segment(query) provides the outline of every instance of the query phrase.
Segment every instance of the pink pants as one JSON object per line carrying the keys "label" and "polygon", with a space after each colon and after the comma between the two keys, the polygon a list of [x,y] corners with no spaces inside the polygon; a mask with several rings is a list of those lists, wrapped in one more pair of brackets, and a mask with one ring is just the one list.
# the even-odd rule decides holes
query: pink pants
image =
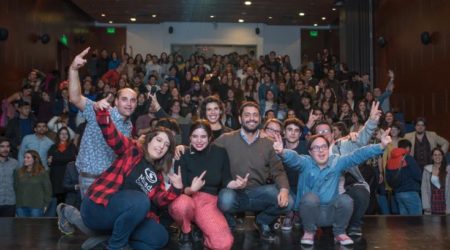
{"label": "pink pants", "polygon": [[204,246],[210,249],[225,250],[231,249],[234,240],[224,216],[221,211],[217,207],[217,196],[202,192],[197,192],[191,196],[191,197],[183,194],[173,201],[169,206],[169,213],[176,222],[180,226],[183,233],[189,233],[191,230],[191,222],[194,222],[200,229],[203,233],[204,237]]}

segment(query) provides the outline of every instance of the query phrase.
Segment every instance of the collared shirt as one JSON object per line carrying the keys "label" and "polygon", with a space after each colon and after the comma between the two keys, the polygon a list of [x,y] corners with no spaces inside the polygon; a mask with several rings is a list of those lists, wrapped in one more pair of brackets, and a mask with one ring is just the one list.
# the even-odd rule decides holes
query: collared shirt
{"label": "collared shirt", "polygon": [[[86,119],[87,123],[81,142],[79,154],[76,160],[77,171],[97,175],[101,174],[105,169],[109,167],[116,157],[113,151],[106,143],[103,137],[99,126],[97,123],[93,104],[95,103],[87,98],[85,108],[81,115]],[[123,135],[128,137],[131,135],[132,125],[130,119],[124,120],[116,108],[112,108],[110,117],[117,128]]]}
{"label": "collared shirt", "polygon": [[12,158],[6,158],[6,160],[0,160],[0,206],[5,205],[14,205],[16,202],[16,198],[14,188],[14,171],[20,167],[18,161]]}
{"label": "collared shirt", "polygon": [[49,149],[54,143],[51,139],[46,136],[41,137],[40,139],[36,134],[32,134],[24,137],[20,146],[18,157],[19,163],[21,167],[23,165],[24,155],[27,150],[34,150],[38,152],[42,162],[43,166],[48,170],[47,154]]}
{"label": "collared shirt", "polygon": [[[108,145],[113,148],[117,158],[110,167],[105,170],[94,182],[89,188],[86,194],[93,202],[107,206],[110,197],[121,189],[125,179],[129,176],[133,169],[144,160],[144,154],[142,146],[139,142],[131,139],[125,136],[117,130],[115,126],[111,121],[109,111],[97,111],[97,119],[99,127],[104,138]],[[166,189],[162,173],[159,170],[156,175],[159,184],[151,188],[147,195],[150,200],[159,207],[167,205],[181,194],[181,190],[177,189],[172,186],[168,189]],[[154,212],[150,211],[147,215],[148,218],[157,218]]]}
{"label": "collared shirt", "polygon": [[242,128],[241,127],[240,134],[241,138],[249,145],[253,144],[253,143],[259,139],[260,133],[259,128],[257,131],[255,135],[253,140],[251,141],[247,136]]}
{"label": "collared shirt", "polygon": [[318,195],[320,200],[320,204],[328,204],[336,198],[338,194],[338,185],[339,179],[343,171],[354,166],[362,163],[373,156],[381,154],[383,151],[379,144],[367,146],[355,150],[352,154],[341,156],[335,154],[331,155],[325,168],[321,169],[310,156],[296,154],[295,150],[283,149],[283,162],[285,166],[293,169],[299,172],[299,179],[298,183],[296,203],[294,207],[298,209],[300,201],[304,194],[312,192]]}

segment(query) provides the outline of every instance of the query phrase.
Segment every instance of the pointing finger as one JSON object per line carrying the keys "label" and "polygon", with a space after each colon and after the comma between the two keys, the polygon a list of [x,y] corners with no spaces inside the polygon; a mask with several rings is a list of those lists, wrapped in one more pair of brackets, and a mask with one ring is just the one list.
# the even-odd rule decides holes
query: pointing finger
{"label": "pointing finger", "polygon": [[207,171],[206,170],[204,171],[203,172],[199,177],[199,179],[203,179]]}
{"label": "pointing finger", "polygon": [[79,56],[82,57],[86,56],[90,49],[90,47],[88,47],[80,53]]}

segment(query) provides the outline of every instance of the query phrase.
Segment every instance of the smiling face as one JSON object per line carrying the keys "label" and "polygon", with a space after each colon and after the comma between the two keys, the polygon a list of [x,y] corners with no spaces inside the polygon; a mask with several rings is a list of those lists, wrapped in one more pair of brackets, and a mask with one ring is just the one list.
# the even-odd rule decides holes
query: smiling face
{"label": "smiling face", "polygon": [[162,158],[167,152],[170,146],[170,141],[166,133],[162,132],[158,132],[156,136],[148,143],[147,148],[148,153],[149,157],[153,160],[158,160]]}
{"label": "smiling face", "polygon": [[270,122],[266,127],[264,131],[271,140],[275,140],[276,136],[276,135],[281,136],[281,128],[279,124],[275,122]]}
{"label": "smiling face", "polygon": [[207,133],[205,129],[203,128],[196,128],[192,133],[190,137],[190,141],[193,148],[194,147],[197,151],[201,151],[207,147],[209,143],[209,138]]}
{"label": "smiling face", "polygon": [[441,152],[438,150],[433,150],[432,155],[432,157],[433,163],[437,164],[441,164],[443,160],[443,156]]}
{"label": "smiling face", "polygon": [[326,166],[329,156],[329,148],[327,142],[324,138],[320,137],[317,137],[311,144],[309,151],[310,155],[319,166],[322,167]]}
{"label": "smiling face", "polygon": [[211,123],[209,124],[214,124],[218,122],[219,121],[221,112],[218,103],[214,102],[211,102],[206,104],[206,119]]}
{"label": "smiling face", "polygon": [[239,120],[245,132],[253,133],[257,131],[260,124],[260,115],[259,110],[255,107],[251,106],[247,106],[242,110],[242,114],[240,115]]}
{"label": "smiling face", "polygon": [[136,92],[128,88],[123,88],[125,89],[120,90],[118,96],[115,101],[115,104],[117,108],[119,113],[124,117],[126,118],[130,116],[134,111],[137,105],[137,96]]}

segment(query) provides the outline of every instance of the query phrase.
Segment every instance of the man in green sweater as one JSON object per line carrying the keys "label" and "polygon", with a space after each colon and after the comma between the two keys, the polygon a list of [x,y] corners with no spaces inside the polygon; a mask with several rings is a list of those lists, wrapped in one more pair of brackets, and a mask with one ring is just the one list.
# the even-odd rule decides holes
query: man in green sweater
{"label": "man in green sweater", "polygon": [[[262,239],[271,241],[275,240],[275,235],[270,226],[279,216],[291,210],[293,205],[293,199],[289,194],[289,183],[281,161],[276,155],[272,146],[273,142],[266,138],[260,138],[260,133],[259,129],[261,118],[258,104],[251,102],[246,102],[241,106],[239,120],[241,124],[241,129],[228,133],[224,134],[215,141],[215,144],[225,148],[229,156],[231,175],[243,177],[249,174],[247,187],[245,189],[235,190],[225,188],[220,191],[219,195],[218,206],[225,215],[229,225],[232,230],[236,227],[236,223],[233,217],[234,213],[250,211],[257,212],[256,221],[256,226]],[[273,180],[275,184],[266,184],[270,176]]]}

